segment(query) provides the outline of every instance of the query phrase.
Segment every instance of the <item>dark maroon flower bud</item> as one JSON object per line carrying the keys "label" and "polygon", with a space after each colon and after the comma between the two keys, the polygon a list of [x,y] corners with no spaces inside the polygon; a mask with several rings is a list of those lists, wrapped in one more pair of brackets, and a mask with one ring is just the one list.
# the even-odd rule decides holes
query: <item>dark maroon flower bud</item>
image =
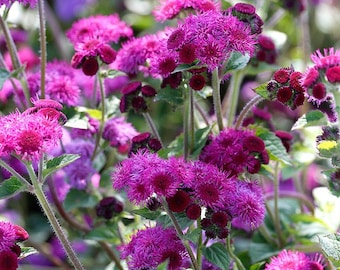
{"label": "dark maroon flower bud", "polygon": [[226,239],[228,237],[229,233],[228,229],[227,228],[223,228],[222,230],[221,228],[217,235],[218,238],[221,239]]}
{"label": "dark maroon flower bud", "polygon": [[263,140],[255,136],[249,136],[245,138],[243,144],[244,148],[245,148],[251,152],[260,152],[264,151],[265,147]]}
{"label": "dark maroon flower bud", "polygon": [[81,67],[84,60],[85,59],[82,53],[75,53],[72,58],[71,61],[71,66],[76,69],[77,69]]}
{"label": "dark maroon flower bud", "polygon": [[187,217],[192,220],[195,220],[201,216],[201,207],[197,204],[191,204],[186,208],[185,212]]}
{"label": "dark maroon flower bud", "polygon": [[277,82],[274,80],[270,80],[267,85],[267,89],[269,92],[273,92],[277,90],[279,86]]}
{"label": "dark maroon flower bud", "polygon": [[158,210],[161,206],[161,205],[160,201],[156,198],[155,197],[151,197],[150,200],[149,198],[146,204],[146,206],[149,210],[154,211]]}
{"label": "dark maroon flower bud", "polygon": [[255,174],[259,172],[261,168],[261,160],[254,158],[250,164],[248,164],[247,169],[247,171],[251,174]]}
{"label": "dark maroon flower bud", "polygon": [[177,66],[175,61],[172,57],[168,57],[164,59],[159,63],[159,74],[166,77],[173,71],[174,71]]}
{"label": "dark maroon flower bud", "polygon": [[285,103],[289,101],[292,98],[293,94],[292,89],[289,87],[284,86],[280,88],[279,89],[277,92],[277,100],[281,102],[281,103]]}
{"label": "dark maroon flower bud", "polygon": [[182,79],[182,72],[177,72],[172,74],[171,74],[167,77],[163,79],[161,86],[161,88],[165,88],[168,85],[172,88],[176,89],[181,83]]}
{"label": "dark maroon flower bud", "polygon": [[205,85],[206,81],[204,77],[204,76],[197,74],[198,75],[194,75],[190,78],[189,83],[189,85],[193,90],[198,91],[202,89]]}
{"label": "dark maroon flower bud", "polygon": [[146,102],[144,98],[140,96],[135,96],[137,97],[133,97],[133,100],[132,98],[131,104],[134,110],[139,113],[140,112],[146,112],[147,110],[147,106]]}
{"label": "dark maroon flower bud", "polygon": [[196,50],[195,45],[191,44],[186,44],[182,46],[182,47],[179,51],[179,58],[181,63],[189,64],[193,62],[196,58]]}
{"label": "dark maroon flower bud", "polygon": [[290,133],[285,131],[277,130],[275,133],[276,136],[279,137],[282,143],[286,149],[287,152],[291,151],[290,150],[290,143],[293,138],[293,137]]}
{"label": "dark maroon flower bud", "polygon": [[253,15],[255,12],[255,7],[253,5],[244,3],[238,3],[233,6],[233,10],[234,12],[241,13],[249,15]]}
{"label": "dark maroon flower bud", "polygon": [[283,0],[282,3],[283,3],[283,7],[287,9],[295,14],[299,14],[303,12],[305,10],[305,6],[302,0]]}
{"label": "dark maroon flower bud", "polygon": [[178,49],[182,44],[184,40],[185,36],[185,32],[181,29],[176,29],[178,30],[173,31],[171,35],[169,37],[167,43],[167,48],[170,49]]}
{"label": "dark maroon flower bud", "polygon": [[219,227],[222,228],[226,227],[228,223],[231,219],[231,218],[227,213],[220,211],[213,213],[211,219],[214,224]]}
{"label": "dark maroon flower bud", "polygon": [[[14,245],[9,249],[17,255],[18,258],[20,256],[21,252],[21,247],[16,244]],[[0,268],[1,270],[1,266]]]}
{"label": "dark maroon flower bud", "polygon": [[201,221],[201,227],[204,229],[206,229],[212,226],[213,224],[211,220],[212,219],[207,218],[203,218]]}
{"label": "dark maroon flower bud", "polygon": [[216,236],[217,236],[215,231],[211,229],[209,229],[205,231],[205,234],[207,238],[211,238],[212,239],[216,238]]}
{"label": "dark maroon flower bud", "polygon": [[105,197],[107,198],[103,198],[96,206],[96,213],[98,217],[102,217],[106,219],[110,219],[112,218],[114,214],[118,214],[118,213],[122,212],[123,208],[123,204],[114,197]]}
{"label": "dark maroon flower bud", "polygon": [[121,113],[123,113],[127,112],[129,108],[128,105],[128,97],[125,95],[123,95],[120,100],[120,103],[119,108]]}
{"label": "dark maroon flower bud", "polygon": [[132,139],[132,143],[136,143],[140,144],[147,143],[151,136],[151,133],[147,132],[145,132],[140,134],[139,134],[133,137]]}
{"label": "dark maroon flower bud", "polygon": [[260,160],[261,160],[262,164],[269,164],[269,155],[267,151],[263,151],[259,156]]}
{"label": "dark maroon flower bud", "polygon": [[99,48],[98,52],[101,59],[105,64],[110,64],[116,59],[116,55],[117,55],[116,51],[108,45],[104,45]]}
{"label": "dark maroon flower bud", "polygon": [[187,192],[180,190],[178,190],[175,194],[174,196],[167,198],[166,199],[168,203],[169,209],[174,212],[180,212],[184,211],[191,201],[190,197]]}
{"label": "dark maroon flower bud", "polygon": [[122,212],[123,211],[123,207],[124,207],[123,203],[119,201],[118,201],[114,204],[113,211],[118,214]]}
{"label": "dark maroon flower bud", "polygon": [[162,149],[162,146],[159,140],[155,138],[150,139],[148,142],[148,146],[151,147],[149,148],[155,152],[160,151],[158,150]]}
{"label": "dark maroon flower bud", "polygon": [[293,109],[304,104],[305,98],[304,94],[300,93],[299,93],[295,95],[294,98],[293,103],[294,107],[291,109]]}
{"label": "dark maroon flower bud", "polygon": [[327,93],[327,91],[325,85],[322,83],[318,83],[313,86],[312,93],[313,97],[315,97],[315,98],[320,100],[325,98]]}
{"label": "dark maroon flower bud", "polygon": [[136,95],[140,92],[142,85],[143,84],[139,81],[135,81],[137,82],[132,82],[128,84],[122,88],[121,93],[124,95]]}
{"label": "dark maroon flower bud", "polygon": [[275,50],[275,45],[272,39],[269,37],[262,35],[260,35],[258,39],[258,42],[259,46],[265,50],[269,50],[270,51]]}
{"label": "dark maroon flower bud", "polygon": [[0,254],[0,263],[1,269],[12,270],[16,270],[18,267],[18,257],[16,253],[12,251],[1,251]]}
{"label": "dark maroon flower bud", "polygon": [[157,92],[152,86],[148,85],[145,85],[141,87],[141,92],[143,96],[148,97],[154,97],[157,93]]}
{"label": "dark maroon flower bud", "polygon": [[281,84],[285,84],[289,82],[291,70],[286,68],[282,68],[278,70],[273,74],[273,79],[277,81],[277,82]]}
{"label": "dark maroon flower bud", "polygon": [[290,76],[290,82],[289,80],[290,86],[290,87],[294,89],[295,91],[303,93],[304,91],[304,90],[300,82],[301,79],[303,74],[301,72],[295,71],[296,72],[292,72]]}
{"label": "dark maroon flower bud", "polygon": [[92,76],[96,74],[99,69],[99,65],[97,59],[94,57],[88,57],[87,59],[86,57],[82,64],[82,70],[84,74],[88,76]]}

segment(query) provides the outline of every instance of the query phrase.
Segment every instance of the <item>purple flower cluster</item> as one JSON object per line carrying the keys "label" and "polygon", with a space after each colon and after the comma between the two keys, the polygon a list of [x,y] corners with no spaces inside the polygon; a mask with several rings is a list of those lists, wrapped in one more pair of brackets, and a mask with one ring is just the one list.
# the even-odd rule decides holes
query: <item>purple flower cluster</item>
{"label": "purple flower cluster", "polygon": [[17,2],[21,4],[28,5],[32,7],[35,7],[37,3],[37,0],[14,0],[16,1],[10,0],[1,0],[0,3],[0,5],[5,5],[9,6],[10,5],[14,2]]}
{"label": "purple flower cluster", "polygon": [[62,107],[58,102],[39,100],[35,102],[35,106],[27,110],[23,113],[16,112],[0,118],[0,126],[2,127],[0,130],[0,156],[7,156],[14,153],[26,160],[36,160],[40,158],[43,153],[45,153],[55,147],[62,136],[62,130],[59,122],[60,120],[63,124],[66,119],[65,115],[60,111]]}
{"label": "purple flower cluster", "polygon": [[246,171],[253,174],[258,172],[260,170],[261,164],[267,164],[269,161],[268,153],[265,149],[265,144],[260,138],[256,137],[252,131],[248,130],[243,130],[225,129],[205,147],[203,149],[200,155],[200,160],[204,161],[204,162],[213,164],[230,175],[234,175],[236,176]]}
{"label": "purple flower cluster", "polygon": [[168,269],[175,270],[183,269],[185,265],[186,259],[188,256],[184,246],[181,241],[177,236],[176,231],[172,228],[162,228],[160,225],[155,227],[149,227],[143,230],[139,230],[136,234],[133,235],[130,242],[120,247],[122,259],[127,259],[129,269],[156,269],[158,265],[168,260]]}

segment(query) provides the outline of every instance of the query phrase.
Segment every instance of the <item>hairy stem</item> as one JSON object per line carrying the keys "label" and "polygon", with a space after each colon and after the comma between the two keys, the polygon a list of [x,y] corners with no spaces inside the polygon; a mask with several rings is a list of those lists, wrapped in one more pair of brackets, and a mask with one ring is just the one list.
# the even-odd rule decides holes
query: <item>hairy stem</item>
{"label": "hairy stem", "polygon": [[41,98],[43,99],[45,98],[45,94],[46,68],[47,59],[46,38],[46,24],[45,15],[44,4],[44,0],[38,0],[39,21],[39,25],[40,43],[40,57],[41,55],[40,64],[41,69],[40,76],[40,82]]}
{"label": "hairy stem", "polygon": [[20,182],[29,188],[33,189],[33,186],[22,176],[13,168],[8,164],[1,159],[0,160],[0,166],[4,168],[19,180],[20,180]]}
{"label": "hairy stem", "polygon": [[185,160],[187,160],[189,156],[189,115],[190,107],[188,95],[188,91],[192,90],[191,89],[185,88],[184,91],[184,103],[183,122],[183,155]]}
{"label": "hairy stem", "polygon": [[229,233],[226,240],[226,247],[229,255],[234,261],[237,266],[238,270],[246,270],[246,269],[240,260],[235,254],[233,251],[233,249],[231,243],[231,224],[229,221],[228,226]]}
{"label": "hairy stem", "polygon": [[53,229],[61,243],[72,264],[76,270],[84,270],[84,269],[65,234],[52,210],[52,209],[42,189],[42,184],[38,180],[33,169],[31,164],[27,164],[27,168],[32,182],[34,187],[34,193],[37,198],[39,203],[41,206],[43,211],[47,217]]}
{"label": "hairy stem", "polygon": [[241,127],[244,120],[252,108],[257,105],[257,104],[263,100],[264,100],[264,98],[258,95],[257,95],[251,99],[242,110],[239,116],[238,117],[234,127],[235,129],[239,129]]}
{"label": "hairy stem", "polygon": [[155,124],[152,118],[148,112],[144,113],[143,112],[143,117],[144,117],[146,122],[147,122],[152,133],[159,141],[161,143],[162,147],[163,145],[162,141]]}
{"label": "hairy stem", "polygon": [[217,120],[219,131],[222,131],[224,127],[223,121],[222,110],[221,100],[220,91],[220,81],[217,67],[216,69],[212,71],[212,79],[213,97],[214,107],[215,113]]}
{"label": "hairy stem", "polygon": [[280,175],[279,162],[276,162],[275,169],[274,174],[275,172],[274,179],[274,221],[273,219],[275,229],[278,236],[279,247],[283,247],[284,245],[284,240],[282,234],[280,220],[279,209],[278,205],[279,197],[279,181]]}

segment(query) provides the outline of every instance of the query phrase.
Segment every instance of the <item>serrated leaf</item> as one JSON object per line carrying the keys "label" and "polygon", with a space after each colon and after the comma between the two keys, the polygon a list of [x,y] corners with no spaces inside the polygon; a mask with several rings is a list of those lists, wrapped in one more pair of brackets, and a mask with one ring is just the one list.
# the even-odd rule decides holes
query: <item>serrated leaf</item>
{"label": "serrated leaf", "polygon": [[210,262],[217,266],[223,270],[227,270],[229,269],[230,259],[226,249],[223,244],[219,243],[214,243],[214,244],[208,247],[204,247],[202,248],[202,252],[205,258]]}
{"label": "serrated leaf", "polygon": [[0,69],[0,90],[2,89],[3,85],[8,78],[10,77],[10,73],[7,69],[1,68]]}
{"label": "serrated leaf", "polygon": [[68,211],[79,208],[93,208],[97,203],[97,199],[92,195],[84,191],[75,189],[71,189],[67,195],[65,200],[64,203],[65,210]]}
{"label": "serrated leaf", "polygon": [[162,89],[156,94],[155,101],[164,101],[172,105],[177,106],[182,105],[184,101],[183,93],[180,89],[176,89],[168,88],[169,87]]}
{"label": "serrated leaf", "polygon": [[270,98],[269,97],[269,93],[267,89],[267,83],[264,83],[258,86],[254,89],[253,89],[255,92],[256,93],[262,97],[266,99]]}
{"label": "serrated leaf", "polygon": [[173,70],[172,74],[174,73],[181,72],[189,70],[198,69],[204,67],[202,66],[197,66],[197,62],[197,61],[190,64],[182,64],[178,65],[174,71]]}
{"label": "serrated leaf", "polygon": [[327,125],[328,122],[326,117],[325,116],[322,112],[317,110],[313,110],[301,116],[292,127],[291,130],[301,129],[301,128],[313,126],[320,126]]}
{"label": "serrated leaf", "polygon": [[330,234],[322,236],[318,236],[320,245],[321,247],[328,259],[330,259],[336,267],[340,267],[340,234],[335,233],[337,234]]}
{"label": "serrated leaf", "polygon": [[228,71],[243,69],[248,63],[250,59],[249,53],[244,55],[242,53],[235,51],[233,51],[230,56],[229,58],[225,69],[225,73],[230,72]]}
{"label": "serrated leaf", "polygon": [[34,254],[38,254],[39,253],[35,248],[31,247],[19,247],[21,248],[21,252],[19,258],[20,259],[22,259],[29,256]]}
{"label": "serrated leaf", "polygon": [[[181,229],[184,229],[189,227],[194,221],[190,219],[182,212],[183,213],[173,213]],[[165,228],[168,227],[172,226],[172,222],[168,215],[161,215],[155,220],[158,222],[162,224]]]}
{"label": "serrated leaf", "polygon": [[79,158],[80,156],[76,154],[63,154],[63,155],[56,157],[47,161],[46,165],[43,171],[43,177],[45,178],[49,175],[58,170],[70,164]]}
{"label": "serrated leaf", "polygon": [[275,134],[264,128],[260,127],[259,126],[256,130],[256,135],[261,138],[264,142],[271,159],[282,162],[287,165],[291,165],[291,159],[281,141]]}
{"label": "serrated leaf", "polygon": [[198,242],[199,238],[201,235],[202,230],[199,228],[198,228],[194,229],[195,230],[189,232],[184,235],[183,234],[183,239],[185,239],[195,244]]}
{"label": "serrated leaf", "polygon": [[133,211],[131,212],[137,215],[141,216],[147,219],[153,220],[157,219],[160,216],[161,212],[159,211],[152,211],[147,208],[143,208],[139,209],[131,210]]}
{"label": "serrated leaf", "polygon": [[3,181],[0,186],[0,199],[8,198],[12,197],[21,192],[26,190],[26,185],[23,183],[17,178],[13,176],[8,179]]}

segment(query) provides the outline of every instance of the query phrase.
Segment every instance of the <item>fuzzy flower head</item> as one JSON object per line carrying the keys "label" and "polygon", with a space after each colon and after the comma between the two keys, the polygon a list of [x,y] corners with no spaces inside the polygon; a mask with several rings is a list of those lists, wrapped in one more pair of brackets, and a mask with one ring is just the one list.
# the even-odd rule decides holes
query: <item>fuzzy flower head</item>
{"label": "fuzzy flower head", "polygon": [[219,134],[215,139],[203,149],[200,155],[200,160],[204,162],[213,164],[230,175],[237,175],[248,170],[249,173],[258,173],[262,163],[268,163],[264,158],[267,154],[265,148],[264,142],[259,138],[254,135],[252,131],[248,130],[242,130],[226,129]]}
{"label": "fuzzy flower head", "polygon": [[168,269],[177,270],[182,269],[187,255],[184,246],[181,241],[177,236],[175,230],[172,228],[167,228],[165,229],[160,226],[150,227],[143,230],[139,230],[136,234],[133,235],[129,243],[119,247],[122,259],[127,259],[129,269],[156,269],[158,265],[168,260]]}
{"label": "fuzzy flower head", "polygon": [[178,62],[181,63],[190,62],[185,58],[181,57],[182,51],[186,51],[185,55],[193,55],[193,60],[198,59],[198,64],[206,65],[210,71],[222,65],[228,58],[230,53],[233,51],[237,51],[243,54],[253,55],[255,50],[255,41],[250,29],[246,24],[230,14],[226,15],[216,11],[209,11],[202,14],[194,16],[194,15],[187,17],[169,37],[167,46],[170,52],[177,53],[179,58]]}
{"label": "fuzzy flower head", "polygon": [[17,242],[27,240],[29,236],[27,232],[21,227],[10,222],[4,221],[0,221],[0,252],[6,251],[10,251],[11,249]]}
{"label": "fuzzy flower head", "polygon": [[[0,124],[2,128],[0,132],[0,151],[1,155],[8,155],[14,152],[15,153],[24,159],[29,160],[36,160],[40,158],[41,154],[50,150],[55,147],[62,136],[62,130],[57,118],[51,117],[40,110],[34,113],[25,113],[21,114],[18,112],[0,118]],[[60,115],[56,110],[56,114]]]}
{"label": "fuzzy flower head", "polygon": [[313,258],[309,257],[305,254],[301,252],[297,251],[283,250],[276,257],[272,257],[270,263],[265,265],[266,266],[265,270],[276,270],[280,269],[299,270],[316,269],[320,270],[324,269],[323,261],[321,255]]}
{"label": "fuzzy flower head", "polygon": [[194,11],[199,14],[211,10],[218,11],[221,7],[219,1],[211,0],[160,0],[158,6],[154,9],[153,13],[157,21],[162,21],[174,19],[176,17],[183,11],[187,10]]}

